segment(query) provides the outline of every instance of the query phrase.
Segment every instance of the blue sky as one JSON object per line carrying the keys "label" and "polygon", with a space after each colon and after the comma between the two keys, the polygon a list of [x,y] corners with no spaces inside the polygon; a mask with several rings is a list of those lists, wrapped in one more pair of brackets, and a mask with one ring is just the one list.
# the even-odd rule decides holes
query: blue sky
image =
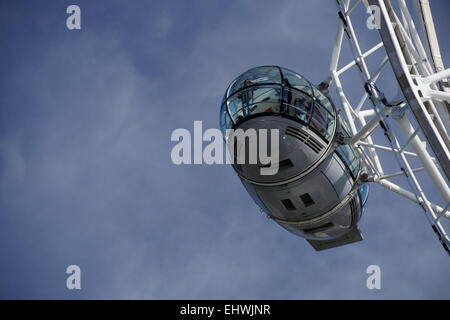
{"label": "blue sky", "polygon": [[[317,84],[326,78],[335,37],[337,18],[334,1],[169,1],[3,1],[0,5],[0,34],[2,73],[0,82],[0,298],[200,299],[335,299],[450,298],[449,260],[433,233],[419,207],[377,186],[372,187],[366,212],[359,225],[365,241],[337,249],[317,253],[302,239],[288,233],[261,214],[229,165],[174,166],[170,158],[172,131],[177,128],[193,129],[193,120],[202,120],[204,128],[218,128],[220,101],[229,82],[245,70],[258,65],[275,64],[295,70]],[[434,0],[432,5],[445,64],[450,66],[450,45],[447,40],[449,2]],[[81,7],[82,31],[69,31],[66,27],[66,7],[75,3]],[[66,290],[66,266],[79,264],[82,274],[82,290]],[[366,267],[372,264],[381,266],[381,290],[367,290],[366,285]],[[385,78],[385,88],[396,87],[393,79]],[[374,40],[379,35],[374,31],[361,44]],[[348,92],[359,98],[356,82]]]}

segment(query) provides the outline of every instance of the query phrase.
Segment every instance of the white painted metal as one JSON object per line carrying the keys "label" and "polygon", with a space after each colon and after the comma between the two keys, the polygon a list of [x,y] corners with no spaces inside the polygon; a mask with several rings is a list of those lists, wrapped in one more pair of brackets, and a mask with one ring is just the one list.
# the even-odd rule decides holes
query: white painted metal
{"label": "white painted metal", "polygon": [[[398,0],[398,12],[395,11],[389,0],[365,0],[361,1],[337,0],[339,19],[336,41],[331,58],[329,78],[336,89],[338,100],[354,137],[343,141],[356,147],[368,172],[368,180],[419,204],[425,212],[428,220],[449,254],[450,239],[443,224],[443,218],[449,219],[450,190],[447,181],[450,172],[448,131],[450,123],[446,106],[443,102],[450,102],[450,92],[445,92],[442,85],[450,76],[450,69],[444,69],[442,62],[436,55],[437,41],[428,2],[424,0],[417,0],[415,13],[420,12],[419,26],[429,38],[425,39],[419,33],[405,1]],[[382,41],[363,53],[361,49],[351,16],[359,4],[379,6],[381,12],[380,33]],[[361,85],[367,90],[355,108],[351,106],[341,80],[354,66],[358,68],[361,79]],[[401,99],[388,100],[375,84],[388,63],[392,67],[402,92]],[[441,197],[441,205],[431,202],[422,186],[423,179],[415,174],[420,173],[428,176]],[[384,174],[383,161],[378,154],[379,150],[393,153],[401,171]],[[375,71],[371,74],[366,60],[383,47],[387,54]],[[352,61],[339,68],[339,62],[345,33],[352,52]],[[389,180],[405,176],[410,191]],[[375,132],[381,128],[387,140],[374,142]],[[412,156],[419,160],[423,167],[413,169],[408,159]],[[375,32],[363,27],[360,37],[364,37],[364,32]],[[435,153],[436,157],[431,156],[428,147]],[[397,123],[399,130],[391,129]],[[369,98],[370,108],[365,107]],[[405,141],[401,146],[399,140]],[[364,27],[367,21],[362,21]],[[441,171],[447,175],[447,180]],[[411,147],[414,152],[408,151]]]}

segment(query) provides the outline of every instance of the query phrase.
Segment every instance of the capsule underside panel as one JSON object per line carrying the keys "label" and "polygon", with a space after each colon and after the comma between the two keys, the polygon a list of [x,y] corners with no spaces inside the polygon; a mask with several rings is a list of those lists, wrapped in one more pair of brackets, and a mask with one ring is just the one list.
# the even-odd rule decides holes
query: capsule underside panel
{"label": "capsule underside panel", "polygon": [[[334,207],[339,200],[337,192],[327,178],[321,171],[317,171],[301,180],[288,186],[278,187],[263,187],[255,186],[256,192],[260,199],[264,199],[265,204],[272,214],[278,218],[289,220],[307,220],[318,216]],[[292,205],[286,205],[289,200]]]}
{"label": "capsule underside panel", "polygon": [[[263,205],[263,210],[283,227],[293,233],[309,239],[330,239],[340,236],[354,226],[359,219],[361,214],[359,196],[357,192],[351,200],[347,198],[352,189],[353,185],[352,177],[346,171],[344,165],[338,156],[332,153],[319,166],[306,176],[296,181],[280,186],[265,186],[251,185],[254,191],[252,197],[258,197],[254,201]],[[331,211],[341,203],[342,208],[326,218],[320,220],[322,216],[326,217],[326,213]],[[280,222],[299,222],[299,225]]]}

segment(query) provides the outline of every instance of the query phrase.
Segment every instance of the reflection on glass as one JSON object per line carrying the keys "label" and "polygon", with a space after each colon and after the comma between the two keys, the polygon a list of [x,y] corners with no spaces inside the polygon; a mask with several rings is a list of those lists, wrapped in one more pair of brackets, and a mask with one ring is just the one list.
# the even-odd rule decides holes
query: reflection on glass
{"label": "reflection on glass", "polygon": [[222,104],[221,117],[222,131],[232,127],[237,123],[250,116],[263,113],[279,114],[297,121],[309,126],[327,142],[331,140],[335,124],[335,112],[329,100],[301,76],[287,69],[269,66],[250,69],[233,81],[227,91]]}
{"label": "reflection on glass", "polygon": [[220,124],[222,132],[224,139],[226,138],[226,129],[228,129],[232,127],[232,122],[228,114],[228,113],[225,102],[224,104],[223,102],[221,109],[220,120]]}
{"label": "reflection on glass", "polygon": [[359,156],[354,148],[348,145],[340,145],[336,150],[348,168],[349,168],[353,178],[356,178],[359,170],[360,160]]}
{"label": "reflection on glass", "polygon": [[281,68],[283,74],[283,78],[287,80],[290,84],[290,86],[294,88],[302,91],[310,95],[311,96],[313,95],[312,91],[312,87],[310,83],[305,79],[299,75],[287,69],[283,68]]}
{"label": "reflection on glass", "polygon": [[367,183],[363,183],[358,190],[358,191],[360,198],[360,202],[361,208],[365,209],[363,208],[365,207],[368,197],[369,190],[369,186]]}
{"label": "reflection on glass", "polygon": [[314,95],[323,107],[325,107],[329,113],[333,113],[333,108],[330,101],[329,100],[324,94],[314,87],[313,89],[314,91]]}
{"label": "reflection on glass", "polygon": [[262,67],[250,69],[235,80],[230,87],[227,93],[228,98],[230,96],[239,90],[253,85],[258,85],[270,83],[281,83],[281,74],[279,68],[271,66]]}
{"label": "reflection on glass", "polygon": [[281,112],[290,116],[298,119],[305,123],[309,121],[312,109],[313,109],[313,101],[311,97],[303,93],[293,89],[285,87],[283,91],[283,101],[280,112]]}
{"label": "reflection on glass", "polygon": [[351,130],[346,120],[340,115],[339,116],[339,120],[344,136],[349,137],[351,137]]}
{"label": "reflection on glass", "polygon": [[240,91],[229,98],[226,102],[231,116],[231,117],[235,123],[246,117],[253,114],[265,112],[279,112],[280,106],[280,87],[274,86],[276,87],[264,85],[266,86],[261,86],[251,87]]}

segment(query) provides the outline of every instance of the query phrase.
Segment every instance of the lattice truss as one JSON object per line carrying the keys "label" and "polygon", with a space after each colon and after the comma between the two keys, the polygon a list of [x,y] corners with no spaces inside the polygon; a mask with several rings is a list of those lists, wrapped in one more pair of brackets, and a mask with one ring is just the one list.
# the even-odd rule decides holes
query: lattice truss
{"label": "lattice truss", "polygon": [[[407,4],[415,8],[408,8],[404,0],[398,0],[395,9],[389,0],[337,0],[339,23],[336,41],[332,55],[328,84],[336,88],[337,101],[349,123],[353,136],[342,143],[355,145],[367,170],[365,181],[376,183],[420,205],[423,209],[429,222],[445,249],[450,254],[450,238],[444,227],[448,228],[450,193],[448,183],[450,172],[448,131],[449,127],[449,108],[450,96],[447,79],[450,75],[450,69],[444,70],[430,13],[428,1],[420,0],[409,1]],[[363,6],[364,11],[371,12],[379,30],[370,30],[366,22],[367,14],[359,31],[360,40],[367,32],[377,32],[382,41],[366,51],[362,53],[352,21],[352,14],[357,6]],[[364,93],[357,104],[351,106],[341,81],[351,69],[356,69],[360,76],[364,89]],[[389,64],[399,86],[397,96],[389,100],[377,87],[377,80]],[[338,67],[344,37],[347,39],[354,59],[342,67]],[[385,172],[386,167],[392,168],[392,160],[388,167],[381,156],[384,151],[392,154],[399,169],[398,172]],[[368,60],[376,57],[375,52],[387,54],[380,62],[377,69],[370,72],[368,66]],[[406,178],[405,186],[394,183],[393,179],[402,176]],[[384,136],[374,133],[380,129]],[[377,6],[379,15],[377,15],[373,6]],[[426,191],[422,186],[426,181],[427,185]],[[430,185],[436,189],[430,191]],[[440,196],[436,202],[436,193]],[[411,12],[415,14],[413,19]]]}

